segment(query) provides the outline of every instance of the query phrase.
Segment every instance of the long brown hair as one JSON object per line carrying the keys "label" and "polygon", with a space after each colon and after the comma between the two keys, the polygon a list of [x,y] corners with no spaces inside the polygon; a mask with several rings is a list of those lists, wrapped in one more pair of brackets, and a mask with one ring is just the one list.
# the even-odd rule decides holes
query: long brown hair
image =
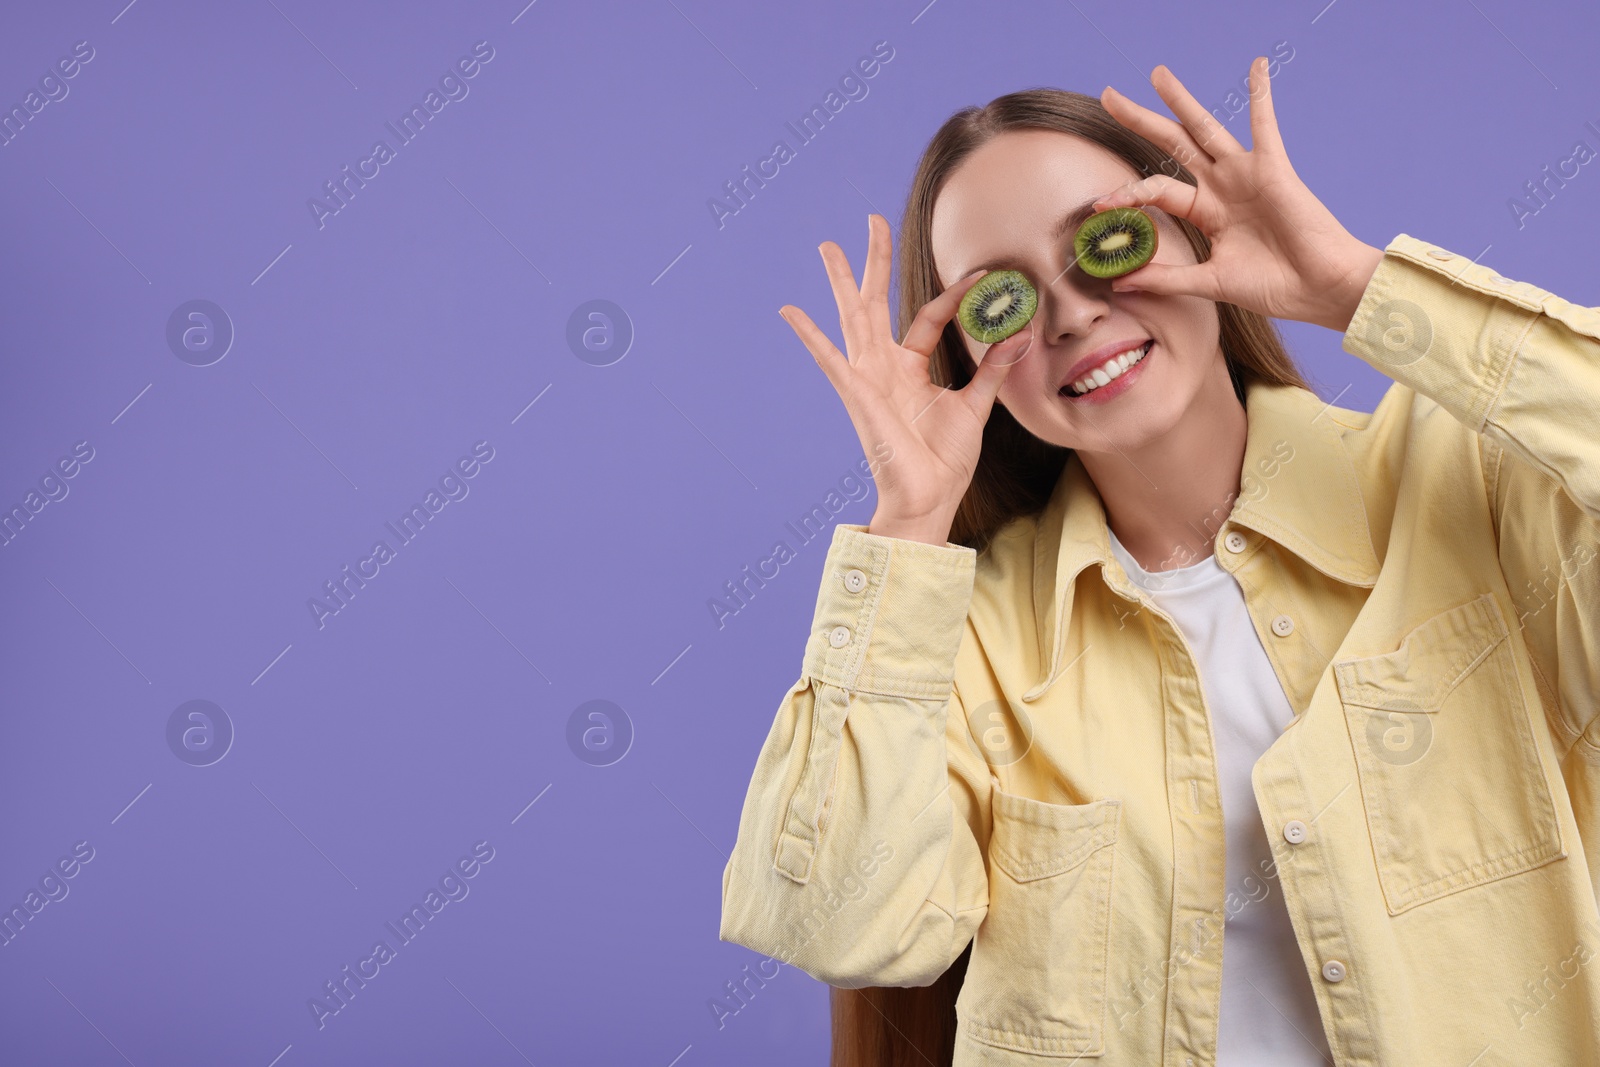
{"label": "long brown hair", "polygon": [[[977,147],[1006,130],[1045,129],[1071,134],[1108,149],[1144,176],[1159,172],[1194,186],[1196,178],[1156,145],[1114,120],[1097,97],[1054,88],[1032,88],[1000,96],[983,107],[969,106],[953,114],[929,141],[914,176],[900,228],[898,288],[899,335],[903,337],[919,309],[942,291],[929,242],[934,202],[945,180]],[[955,1007],[971,949],[970,945],[930,987],[832,988],[832,1067],[948,1067],[952,1063],[956,1022]],[[954,519],[949,541],[983,551],[998,530],[1012,519],[1040,511],[1046,505],[1071,451],[1034,437],[998,402],[984,427],[980,459]],[[1218,302],[1220,347],[1240,403],[1251,381],[1308,387],[1269,318],[1230,304]],[[970,382],[974,368],[957,326],[953,321],[945,330],[930,359],[930,376],[937,385],[959,388]],[[1201,263],[1210,258],[1210,240],[1186,219],[1175,218]]]}

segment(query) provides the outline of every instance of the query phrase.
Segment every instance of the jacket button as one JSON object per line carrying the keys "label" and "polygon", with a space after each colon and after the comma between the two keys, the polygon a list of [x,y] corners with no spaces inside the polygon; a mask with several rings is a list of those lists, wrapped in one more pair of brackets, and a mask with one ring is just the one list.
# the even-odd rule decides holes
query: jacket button
{"label": "jacket button", "polygon": [[1243,551],[1247,545],[1246,537],[1237,531],[1229,531],[1224,540],[1224,545],[1230,552],[1237,553]]}
{"label": "jacket button", "polygon": [[1345,965],[1340,961],[1333,958],[1324,963],[1321,972],[1323,977],[1330,982],[1342,981],[1346,974]]}
{"label": "jacket button", "polygon": [[867,583],[866,575],[860,569],[852,568],[844,574],[844,585],[849,592],[856,593],[864,589]]}
{"label": "jacket button", "polygon": [[833,628],[829,633],[828,637],[830,645],[835,648],[840,648],[848,644],[851,638],[851,633],[848,627],[841,625]]}
{"label": "jacket button", "polygon": [[1308,832],[1306,824],[1298,819],[1286,822],[1283,828],[1283,836],[1290,844],[1297,844],[1302,842],[1306,839]]}
{"label": "jacket button", "polygon": [[1287,615],[1283,614],[1279,614],[1271,621],[1271,629],[1277,636],[1284,637],[1292,633],[1294,629],[1294,621]]}
{"label": "jacket button", "polygon": [[1436,249],[1430,249],[1427,254],[1433,258],[1443,261],[1449,260],[1453,258],[1453,254]]}

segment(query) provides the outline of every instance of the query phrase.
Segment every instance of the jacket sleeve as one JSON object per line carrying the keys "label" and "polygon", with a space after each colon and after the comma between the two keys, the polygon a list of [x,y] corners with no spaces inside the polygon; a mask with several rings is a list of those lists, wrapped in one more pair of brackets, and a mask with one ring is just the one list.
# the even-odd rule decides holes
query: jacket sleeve
{"label": "jacket sleeve", "polygon": [[1485,491],[1497,538],[1499,560],[1532,660],[1548,721],[1564,755],[1563,769],[1596,887],[1600,891],[1600,309],[1573,304],[1530,283],[1510,280],[1463,257],[1403,234],[1391,241],[1345,335],[1343,348],[1449,410],[1460,422],[1477,432]]}
{"label": "jacket sleeve", "polygon": [[799,676],[784,697],[758,756],[740,816],[736,841],[723,875],[720,939],[745,945],[836,986],[917,986],[932,984],[963,951],[986,912],[991,777],[971,738],[954,679],[954,665],[966,629],[977,556],[972,549],[947,543],[942,546],[870,534],[862,524],[836,524]]}

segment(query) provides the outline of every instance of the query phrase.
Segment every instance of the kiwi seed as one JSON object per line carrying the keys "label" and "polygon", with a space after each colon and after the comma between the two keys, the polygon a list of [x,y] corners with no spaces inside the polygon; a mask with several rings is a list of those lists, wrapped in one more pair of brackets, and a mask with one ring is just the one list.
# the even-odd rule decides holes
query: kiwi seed
{"label": "kiwi seed", "polygon": [[1074,240],[1074,250],[1077,261],[1086,273],[1093,277],[1104,279],[1117,277],[1137,269],[1150,261],[1157,250],[1158,238],[1156,226],[1149,215],[1137,207],[1116,207],[1091,215],[1077,230]]}
{"label": "kiwi seed", "polygon": [[976,341],[987,344],[996,343],[1018,332],[1031,320],[1038,306],[1037,292],[1024,274],[1014,270],[1001,270],[987,273],[965,293],[959,305],[958,318],[963,329]]}

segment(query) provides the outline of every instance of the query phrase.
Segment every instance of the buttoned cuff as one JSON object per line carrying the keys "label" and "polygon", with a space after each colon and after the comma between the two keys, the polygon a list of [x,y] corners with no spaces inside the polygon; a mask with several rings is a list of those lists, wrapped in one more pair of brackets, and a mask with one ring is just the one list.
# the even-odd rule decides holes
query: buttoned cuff
{"label": "buttoned cuff", "polygon": [[867,533],[865,524],[835,524],[804,657],[804,674],[847,690],[917,698],[947,698],[951,692],[954,662],[970,605],[976,562],[975,549],[946,542],[943,546]]}
{"label": "buttoned cuff", "polygon": [[1440,404],[1470,429],[1481,432],[1506,389],[1519,349],[1553,295],[1529,283],[1506,279],[1487,267],[1402,232],[1388,244],[1343,337],[1342,347],[1393,379]]}

